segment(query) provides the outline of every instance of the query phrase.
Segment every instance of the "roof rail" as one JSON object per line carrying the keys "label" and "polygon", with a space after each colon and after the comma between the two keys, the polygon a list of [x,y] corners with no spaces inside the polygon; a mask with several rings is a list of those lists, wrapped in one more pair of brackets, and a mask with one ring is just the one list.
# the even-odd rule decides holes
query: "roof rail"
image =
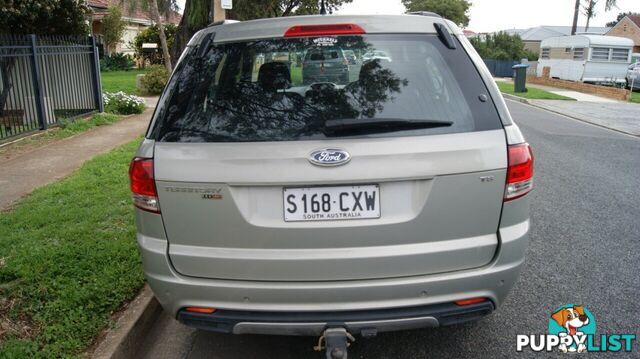
{"label": "roof rail", "polygon": [[413,11],[415,12],[410,12],[406,14],[411,15],[428,16],[435,17],[442,17],[442,16],[438,14],[433,12],[423,11]]}
{"label": "roof rail", "polygon": [[237,20],[233,20],[227,19],[229,20],[223,20],[214,22],[208,25],[207,27],[210,27],[222,25],[231,24],[241,22]]}

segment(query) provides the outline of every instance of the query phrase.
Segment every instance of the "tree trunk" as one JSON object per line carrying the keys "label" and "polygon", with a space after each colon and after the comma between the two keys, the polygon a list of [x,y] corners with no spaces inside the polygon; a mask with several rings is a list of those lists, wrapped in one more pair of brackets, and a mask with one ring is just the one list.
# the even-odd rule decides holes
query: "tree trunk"
{"label": "tree trunk", "polygon": [[590,22],[591,17],[587,17],[587,20],[585,28],[585,32],[589,32],[588,31],[589,28]]}
{"label": "tree trunk", "polygon": [[157,0],[150,0],[149,3],[152,18],[156,23],[158,27],[159,31],[159,36],[166,69],[167,68],[168,72],[172,72],[172,65],[168,47],[166,35],[163,23],[158,9]]}
{"label": "tree trunk", "polygon": [[171,51],[171,55],[173,59],[178,59],[186,47],[187,43],[195,33],[208,25],[213,17],[212,10],[212,4],[211,0],[186,0],[183,15],[176,32]]}
{"label": "tree trunk", "polygon": [[580,0],[576,0],[575,5],[574,15],[571,33],[571,35],[575,35],[577,28],[577,23],[579,14],[580,6]]}

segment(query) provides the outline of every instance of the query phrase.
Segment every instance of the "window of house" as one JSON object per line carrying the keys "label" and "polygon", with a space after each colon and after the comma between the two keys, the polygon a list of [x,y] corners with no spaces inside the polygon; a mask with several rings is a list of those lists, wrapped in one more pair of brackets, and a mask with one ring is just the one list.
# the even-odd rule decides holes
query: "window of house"
{"label": "window of house", "polygon": [[612,51],[611,61],[622,62],[627,62],[628,60],[629,50],[627,49],[619,49],[614,48]]}
{"label": "window of house", "polygon": [[596,47],[592,48],[591,56],[591,60],[602,61],[609,61],[609,53],[610,49],[609,48],[599,47]]}
{"label": "window of house", "polygon": [[565,49],[565,53],[570,53],[572,49],[571,47],[566,47]]}
{"label": "window of house", "polygon": [[575,48],[573,54],[573,59],[576,60],[583,60],[584,58],[584,48]]}
{"label": "window of house", "polygon": [[541,51],[541,59],[549,59],[550,57],[550,48],[542,48]]}

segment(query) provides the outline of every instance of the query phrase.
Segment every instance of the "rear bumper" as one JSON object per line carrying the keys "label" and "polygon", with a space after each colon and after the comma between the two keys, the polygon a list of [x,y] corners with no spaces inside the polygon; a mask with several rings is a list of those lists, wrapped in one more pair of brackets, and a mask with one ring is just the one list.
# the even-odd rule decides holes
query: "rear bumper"
{"label": "rear bumper", "polygon": [[244,334],[291,335],[319,336],[327,327],[343,327],[353,334],[366,336],[388,331],[405,330],[428,327],[456,324],[480,319],[493,311],[495,306],[489,301],[463,306],[459,306],[453,303],[447,303],[415,307],[356,311],[320,312],[261,312],[220,310],[212,314],[191,313],[181,309],[177,315],[177,319],[184,324],[195,328],[223,333]]}
{"label": "rear bumper", "polygon": [[[139,228],[138,241],[148,282],[164,309],[178,317],[181,310],[187,306],[210,307],[218,309],[218,313],[262,312],[271,313],[277,312],[283,316],[293,313],[325,312],[330,313],[351,311],[365,313],[378,310],[395,311],[404,308],[433,306],[468,298],[485,297],[497,308],[504,300],[517,279],[524,259],[529,229],[529,220],[500,228],[500,245],[495,257],[488,265],[474,269],[436,274],[409,277],[362,280],[292,282],[225,280],[197,278],[183,276],[174,270],[167,255],[167,241],[163,238],[163,231],[155,231],[155,237],[141,234],[152,232],[150,228],[163,228],[159,216],[139,211],[138,216],[146,216],[138,219]],[[430,317],[418,323],[420,327],[441,325],[441,317],[436,314],[420,314],[417,318]],[[237,330],[235,324],[227,331],[260,332],[255,327],[243,325]],[[193,325],[195,317],[182,315],[181,319],[186,323]]]}

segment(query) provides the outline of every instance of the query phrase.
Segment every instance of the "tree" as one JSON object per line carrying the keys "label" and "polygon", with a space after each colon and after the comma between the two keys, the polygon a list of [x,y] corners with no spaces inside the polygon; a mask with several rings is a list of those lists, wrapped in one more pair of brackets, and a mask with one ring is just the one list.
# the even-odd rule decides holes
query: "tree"
{"label": "tree", "polygon": [[640,16],[640,13],[629,11],[627,12],[622,12],[618,14],[615,21],[608,22],[606,25],[608,27],[612,27],[614,26],[625,17],[628,16]]}
{"label": "tree", "polygon": [[434,12],[452,21],[462,27],[468,26],[470,20],[469,15],[470,8],[472,4],[470,1],[464,0],[402,0],[403,5],[407,8],[408,12],[421,11],[429,11]]}
{"label": "tree", "polygon": [[[571,35],[575,35],[577,28],[577,23],[579,15],[580,10],[581,0],[576,0],[575,5],[573,21]],[[609,11],[614,7],[616,7],[617,1],[618,0],[605,0],[605,11]],[[585,1],[589,2],[592,0],[586,0]]]}
{"label": "tree", "polygon": [[84,0],[0,0],[0,33],[5,34],[70,35],[84,35],[89,33],[89,29],[86,22],[86,18],[90,11]]}
{"label": "tree", "polygon": [[[132,43],[132,47],[135,49],[136,57],[141,60],[146,64],[147,62],[152,65],[165,65],[163,54],[155,51],[151,52],[143,52],[142,45],[146,43],[160,44],[160,35],[158,26],[155,24],[148,27],[136,35]],[[172,24],[166,24],[164,28],[168,47],[171,48],[174,46],[175,37],[177,30],[176,26]]]}
{"label": "tree", "polygon": [[140,9],[148,11],[149,15],[158,28],[160,42],[165,66],[170,73],[172,70],[172,63],[165,31],[165,26],[162,20],[161,13],[168,15],[177,8],[176,0],[120,0],[124,3],[128,3],[131,8],[136,9]]}
{"label": "tree", "polygon": [[499,32],[495,34],[488,34],[483,37],[474,37],[470,39],[470,41],[476,50],[483,59],[510,60],[519,60],[523,58],[527,58],[530,60],[537,60],[538,54],[524,48],[524,44],[519,35],[515,34],[511,35],[505,32]]}
{"label": "tree", "polygon": [[[245,21],[255,19],[298,15],[319,14],[320,10],[320,0],[234,0],[233,10],[227,10],[226,18]],[[195,33],[209,24],[213,18],[212,0],[186,0],[185,7],[182,19],[178,27],[176,38],[172,51],[173,57],[177,58],[184,49],[189,40]],[[354,0],[325,0],[325,6],[328,12],[332,12],[344,4],[352,2]]]}
{"label": "tree", "polygon": [[171,52],[172,57],[177,59],[185,48],[188,42],[195,33],[201,29],[205,28],[211,21],[213,17],[212,0],[186,0],[183,15],[177,29]]}
{"label": "tree", "polygon": [[597,0],[587,0],[588,2],[584,5],[583,6],[583,13],[587,18],[586,26],[585,27],[585,31],[588,31],[590,23],[590,20],[596,16],[595,7],[597,4]]}
{"label": "tree", "polygon": [[102,22],[102,29],[103,37],[105,45],[105,51],[108,56],[112,48],[116,46],[121,40],[124,33],[126,23],[122,18],[121,10],[117,7],[109,7],[107,15],[103,17]]}
{"label": "tree", "polygon": [[[297,15],[320,14],[320,0],[235,0],[233,10],[227,12],[228,18],[242,21],[247,20],[263,18],[279,17]],[[352,2],[352,0],[325,0],[325,5],[327,12],[331,13],[344,4]]]}

